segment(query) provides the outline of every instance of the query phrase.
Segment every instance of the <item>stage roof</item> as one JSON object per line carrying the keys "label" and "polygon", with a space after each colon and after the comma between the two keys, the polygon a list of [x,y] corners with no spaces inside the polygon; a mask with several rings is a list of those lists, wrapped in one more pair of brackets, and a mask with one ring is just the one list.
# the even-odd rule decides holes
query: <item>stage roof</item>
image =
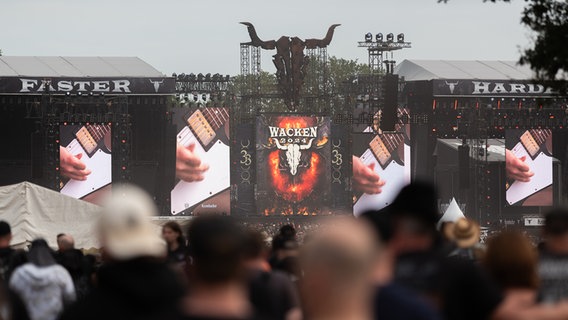
{"label": "stage roof", "polygon": [[533,73],[528,66],[520,66],[516,61],[505,61],[457,60],[405,60],[396,66],[394,73],[404,77],[406,81],[434,80],[435,79],[452,79],[473,80],[477,79],[488,80],[529,80],[533,78]]}
{"label": "stage roof", "polygon": [[164,77],[165,75],[144,61],[137,57],[48,57],[26,56],[0,56],[0,77],[76,77],[135,78],[149,78]]}

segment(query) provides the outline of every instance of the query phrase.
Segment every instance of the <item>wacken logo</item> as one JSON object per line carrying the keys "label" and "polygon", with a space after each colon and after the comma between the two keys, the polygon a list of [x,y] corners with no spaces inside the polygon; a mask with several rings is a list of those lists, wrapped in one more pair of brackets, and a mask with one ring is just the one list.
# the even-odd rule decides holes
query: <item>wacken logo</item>
{"label": "wacken logo", "polygon": [[20,79],[21,83],[21,88],[19,92],[36,92],[40,93],[44,91],[48,88],[50,92],[70,92],[74,91],[81,92],[100,92],[107,93],[105,92],[120,93],[130,93],[130,80],[108,80],[94,81],[72,80],[61,80],[52,82],[48,80],[26,79]]}
{"label": "wacken logo", "polygon": [[275,143],[278,149],[281,150],[286,151],[286,158],[292,175],[296,176],[302,153],[300,152],[311,148],[313,140],[317,137],[317,127],[299,128],[285,128],[269,126],[270,136]]}

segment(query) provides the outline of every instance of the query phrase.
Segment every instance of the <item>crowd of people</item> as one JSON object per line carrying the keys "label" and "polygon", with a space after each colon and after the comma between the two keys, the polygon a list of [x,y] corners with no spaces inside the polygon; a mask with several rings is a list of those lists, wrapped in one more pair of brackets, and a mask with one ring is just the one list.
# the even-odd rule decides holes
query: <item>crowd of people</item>
{"label": "crowd of people", "polygon": [[[437,190],[428,183],[414,182],[403,189],[391,205],[381,210],[366,212],[358,218],[344,216],[326,219],[309,228],[285,224],[274,225],[272,230],[260,230],[256,224],[243,225],[228,216],[212,215],[194,217],[185,231],[174,220],[162,226],[160,234],[148,218],[157,213],[152,199],[141,190],[131,186],[117,187],[105,204],[97,228],[101,247],[98,255],[86,255],[74,246],[71,234],[57,234],[57,250],[52,250],[44,239],[35,239],[26,251],[11,248],[12,233],[9,222],[0,220],[0,319],[218,319],[331,319],[420,319],[568,319],[568,209],[556,208],[547,214],[541,243],[536,246],[519,230],[506,230],[490,236],[484,244],[479,244],[480,228],[473,220],[463,219],[438,225]],[[305,233],[300,238],[298,229]]]}

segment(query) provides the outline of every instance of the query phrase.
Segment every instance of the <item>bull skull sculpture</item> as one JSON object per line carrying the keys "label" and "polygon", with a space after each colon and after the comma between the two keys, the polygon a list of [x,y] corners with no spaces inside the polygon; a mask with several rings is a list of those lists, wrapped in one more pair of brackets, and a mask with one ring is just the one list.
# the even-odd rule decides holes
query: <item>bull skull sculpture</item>
{"label": "bull skull sculpture", "polygon": [[273,62],[277,70],[276,75],[278,81],[278,85],[283,95],[284,101],[290,110],[296,110],[299,104],[301,87],[302,87],[305,75],[305,67],[309,61],[304,55],[304,49],[324,48],[328,46],[332,39],[335,28],[341,24],[334,24],[330,26],[324,39],[312,39],[302,40],[297,37],[293,37],[283,36],[276,41],[274,40],[264,41],[259,38],[253,25],[249,22],[240,22],[241,24],[246,25],[251,41],[243,44],[247,44],[267,50],[271,50],[276,49],[276,53],[273,57]]}

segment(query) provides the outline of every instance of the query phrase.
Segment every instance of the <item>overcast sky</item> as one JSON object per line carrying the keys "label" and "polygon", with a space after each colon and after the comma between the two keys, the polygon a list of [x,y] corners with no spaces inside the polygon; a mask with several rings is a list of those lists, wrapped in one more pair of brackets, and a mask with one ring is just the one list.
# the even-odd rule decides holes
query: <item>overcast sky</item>
{"label": "overcast sky", "polygon": [[[485,3],[481,0],[450,0],[448,4],[438,4],[436,0],[291,0],[283,1],[261,0],[90,0],[2,0],[0,4],[0,47],[5,55],[46,56],[138,56],[165,74],[178,73],[218,73],[235,75],[239,73],[239,43],[250,41],[245,27],[237,23],[241,21],[252,22],[262,40],[278,39],[282,35],[304,38],[323,38],[330,24],[342,23],[336,31],[328,50],[329,55],[367,62],[367,51],[357,47],[357,41],[362,41],[365,33],[405,33],[405,40],[412,42],[412,48],[396,52],[394,58],[399,62],[405,59],[494,60],[518,60],[521,50],[529,45],[529,31],[520,24],[521,12],[525,2],[521,0],[513,0],[509,3]],[[270,58],[274,51],[263,51],[262,70],[274,71]]]}

